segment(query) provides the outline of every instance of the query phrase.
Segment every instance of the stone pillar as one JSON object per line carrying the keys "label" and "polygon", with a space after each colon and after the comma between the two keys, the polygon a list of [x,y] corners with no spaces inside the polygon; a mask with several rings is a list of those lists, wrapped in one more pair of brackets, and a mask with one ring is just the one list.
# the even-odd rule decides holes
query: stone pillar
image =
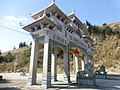
{"label": "stone pillar", "polygon": [[93,72],[94,70],[94,63],[93,56],[91,56],[91,63],[93,66]]}
{"label": "stone pillar", "polygon": [[81,61],[82,71],[86,70],[85,69],[85,63],[83,59],[81,59]]}
{"label": "stone pillar", "polygon": [[79,66],[77,55],[76,57],[73,53],[73,58],[75,59],[73,59],[75,63],[75,70],[76,74],[75,72],[76,75],[79,70],[79,68],[78,64]]}
{"label": "stone pillar", "polygon": [[69,61],[69,55],[68,51],[69,53],[67,45],[64,50],[64,59],[63,57],[64,63],[64,82],[70,83],[70,74]]}
{"label": "stone pillar", "polygon": [[52,65],[51,70],[51,75],[52,81],[57,81],[57,54],[54,49],[54,52],[52,54],[52,63],[51,67]]}
{"label": "stone pillar", "polygon": [[88,62],[88,55],[86,53],[83,57],[84,63],[87,64]]}
{"label": "stone pillar", "polygon": [[86,54],[84,55],[83,56],[83,60],[82,64],[83,62],[83,67],[82,67],[85,71],[86,67],[85,69],[87,62],[88,64],[88,55]]}
{"label": "stone pillar", "polygon": [[92,64],[94,65],[93,57],[92,55],[90,59],[91,63]]}
{"label": "stone pillar", "polygon": [[37,76],[36,78],[37,69],[37,65],[38,53],[38,49],[39,43],[37,37],[38,36],[32,36],[33,38],[31,52],[30,62],[29,75],[29,80],[28,84],[32,85],[36,84],[36,80]]}
{"label": "stone pillar", "polygon": [[51,52],[52,44],[51,46],[52,42],[53,41],[49,38],[49,34],[48,36],[46,33],[44,43],[44,48],[43,61],[43,73],[42,82],[42,86],[43,88],[47,88],[51,87]]}

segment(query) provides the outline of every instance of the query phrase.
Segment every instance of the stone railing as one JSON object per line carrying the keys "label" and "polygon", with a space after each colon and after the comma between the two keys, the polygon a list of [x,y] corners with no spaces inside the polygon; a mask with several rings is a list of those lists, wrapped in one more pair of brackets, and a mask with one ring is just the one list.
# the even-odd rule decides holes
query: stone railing
{"label": "stone railing", "polygon": [[64,45],[66,45],[66,41],[65,43],[66,39],[65,38],[56,33],[53,33],[53,40],[54,40]]}
{"label": "stone railing", "polygon": [[76,37],[73,37],[73,35],[69,33],[67,33],[67,37],[69,40],[70,41],[83,48],[87,49],[88,47],[86,43],[81,39]]}

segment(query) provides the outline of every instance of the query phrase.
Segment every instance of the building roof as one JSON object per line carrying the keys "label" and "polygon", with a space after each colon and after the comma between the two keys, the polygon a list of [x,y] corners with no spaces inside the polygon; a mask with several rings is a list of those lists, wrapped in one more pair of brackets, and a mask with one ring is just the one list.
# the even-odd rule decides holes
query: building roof
{"label": "building roof", "polygon": [[67,16],[71,19],[75,18],[73,19],[80,25],[82,25],[82,23],[75,14],[73,11],[72,13]]}
{"label": "building roof", "polygon": [[51,13],[49,12],[56,13],[60,16],[63,16],[61,17],[67,21],[65,22],[71,22],[71,21],[67,16],[67,15],[60,10],[54,2],[52,2],[49,6],[45,8],[40,11],[37,12],[32,15],[31,14],[32,18],[37,19],[39,15],[40,18],[43,14],[45,10],[45,12],[46,14]]}
{"label": "building roof", "polygon": [[28,29],[30,28],[34,28],[34,26],[40,26],[40,23],[45,25],[49,25],[49,27],[55,27],[57,25],[52,21],[45,15],[43,15],[43,16],[34,21],[35,22],[29,23],[29,24],[22,27],[23,29],[29,32],[32,32]]}

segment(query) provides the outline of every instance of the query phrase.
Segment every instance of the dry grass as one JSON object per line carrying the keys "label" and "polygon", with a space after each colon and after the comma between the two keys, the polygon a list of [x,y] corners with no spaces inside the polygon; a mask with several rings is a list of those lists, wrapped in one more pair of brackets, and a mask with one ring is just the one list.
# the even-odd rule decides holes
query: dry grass
{"label": "dry grass", "polygon": [[[97,39],[96,42],[96,48],[94,54],[95,66],[102,64],[104,64],[108,70],[109,71],[119,72],[120,74],[120,66],[119,68],[120,64],[119,62],[120,60],[120,39],[116,36],[112,36],[107,38],[106,39],[101,41],[102,40]],[[94,37],[92,38],[96,38],[98,37]]]}

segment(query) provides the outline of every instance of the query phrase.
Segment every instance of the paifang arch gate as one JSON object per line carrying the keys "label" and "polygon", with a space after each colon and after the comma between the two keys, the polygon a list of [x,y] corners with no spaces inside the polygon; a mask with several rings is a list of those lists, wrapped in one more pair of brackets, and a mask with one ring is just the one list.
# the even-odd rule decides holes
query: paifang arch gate
{"label": "paifang arch gate", "polygon": [[70,14],[68,16],[61,11],[53,1],[53,3],[44,9],[32,15],[31,15],[34,20],[33,22],[29,24],[22,27],[22,28],[30,33],[33,39],[32,43],[31,56],[30,60],[29,77],[29,84],[32,85],[36,84],[37,65],[38,55],[38,50],[39,45],[43,44],[44,45],[43,64],[43,69],[42,86],[46,88],[51,87],[51,77],[54,81],[57,79],[56,72],[56,65],[57,53],[59,52],[58,48],[60,48],[63,52],[63,57],[64,77],[64,81],[69,83],[70,82],[69,55],[71,53],[73,54],[75,62],[75,66],[76,74],[79,70],[78,65],[78,59],[81,59],[82,65],[82,70],[86,69],[85,68],[85,64],[89,62],[91,62],[93,65],[93,51],[91,47],[90,46],[93,41],[88,37],[83,35],[82,30],[86,28],[73,12]]}

